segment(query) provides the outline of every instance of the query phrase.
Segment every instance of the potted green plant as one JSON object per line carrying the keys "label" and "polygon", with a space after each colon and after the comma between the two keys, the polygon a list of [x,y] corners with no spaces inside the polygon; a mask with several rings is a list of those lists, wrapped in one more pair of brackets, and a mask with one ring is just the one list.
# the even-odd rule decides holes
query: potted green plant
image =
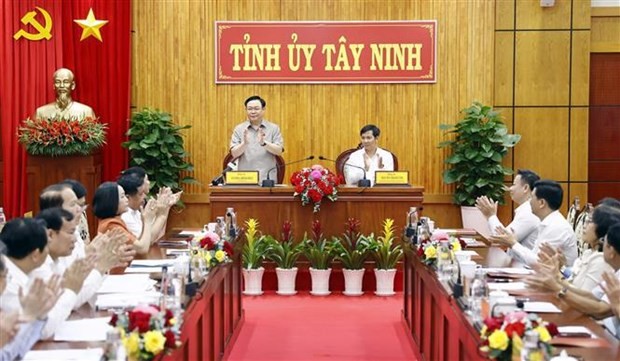
{"label": "potted green plant", "polygon": [[[462,110],[463,118],[455,124],[443,124],[439,127],[448,134],[454,134],[454,138],[440,143],[439,148],[450,148],[451,154],[445,161],[450,167],[443,172],[443,181],[447,184],[455,184],[456,186],[453,199],[454,203],[463,207],[471,207],[476,211],[474,206],[477,198],[484,195],[503,204],[504,200],[504,176],[512,174],[512,169],[503,166],[502,162],[509,149],[515,146],[520,140],[521,136],[517,134],[510,134],[499,113],[489,106],[484,105],[478,102],[473,102],[471,106]],[[465,208],[464,214],[472,210]],[[483,218],[484,227],[487,227],[486,222]]]}
{"label": "potted green plant", "polygon": [[270,246],[266,257],[276,263],[276,271],[278,282],[278,289],[277,294],[284,295],[292,295],[296,294],[295,285],[296,277],[298,269],[296,263],[303,250],[303,243],[296,243],[292,235],[292,223],[289,221],[284,221],[282,228],[281,242],[272,236],[265,236]]}
{"label": "potted green plant", "polygon": [[402,258],[403,254],[402,246],[399,244],[395,244],[395,240],[393,226],[394,220],[389,218],[384,220],[383,225],[383,235],[375,238],[372,233],[365,242],[368,242],[371,254],[375,261],[376,290],[375,294],[381,296],[390,296],[395,294],[394,289],[394,279],[396,272],[396,263]]}
{"label": "potted green plant", "polygon": [[360,233],[360,220],[353,218],[349,218],[345,223],[345,229],[342,238],[333,237],[333,247],[334,259],[341,262],[343,266],[343,272],[345,283],[345,289],[343,294],[349,296],[358,296],[363,295],[362,286],[363,277],[365,272],[364,265],[370,250],[368,239]]}
{"label": "potted green plant", "polygon": [[329,287],[329,280],[332,269],[331,266],[333,247],[333,241],[329,241],[323,236],[320,221],[315,219],[312,224],[312,234],[309,239],[305,233],[302,244],[303,253],[310,263],[310,271],[312,286],[311,294],[321,296],[330,294]]}
{"label": "potted green plant", "polygon": [[244,279],[244,294],[249,295],[260,295],[263,293],[262,288],[262,280],[264,272],[263,262],[270,249],[270,244],[264,236],[259,235],[258,228],[260,223],[255,219],[251,218],[245,222],[247,229],[245,233],[246,241],[242,249],[242,263],[243,267],[242,271]]}
{"label": "potted green plant", "polygon": [[130,152],[130,165],[144,168],[149,177],[151,184],[150,193],[155,196],[161,187],[170,187],[174,193],[181,190],[181,185],[185,183],[198,183],[194,178],[185,174],[193,171],[194,167],[187,159],[188,155],[184,148],[184,140],[180,131],[190,128],[190,125],[178,125],[174,124],[171,114],[157,110],[146,108],[133,113],[129,129],[127,133],[128,141],[121,144]]}

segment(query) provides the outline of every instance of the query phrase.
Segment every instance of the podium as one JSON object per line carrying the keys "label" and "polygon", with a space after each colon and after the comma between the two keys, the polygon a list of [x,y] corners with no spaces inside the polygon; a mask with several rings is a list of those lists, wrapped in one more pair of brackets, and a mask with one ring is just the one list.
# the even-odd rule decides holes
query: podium
{"label": "podium", "polygon": [[224,215],[227,207],[234,207],[239,225],[251,217],[260,221],[260,231],[264,234],[270,234],[279,239],[283,222],[289,220],[293,223],[293,233],[296,240],[301,240],[305,231],[310,235],[312,220],[320,220],[325,237],[340,236],[344,231],[344,226],[347,219],[353,217],[361,220],[361,233],[381,232],[383,219],[393,218],[397,238],[405,226],[406,214],[412,206],[420,207],[423,202],[423,186],[405,187],[376,187],[372,188],[342,187],[338,188],[338,199],[334,202],[323,198],[319,212],[315,213],[311,204],[302,207],[300,197],[293,197],[294,189],[288,185],[280,185],[273,188],[238,186],[212,186],[210,190],[211,213],[213,217]]}
{"label": "podium", "polygon": [[[28,211],[32,211],[35,217],[39,210],[39,195],[43,189],[50,185],[54,184],[69,178],[74,179],[82,183],[87,190],[86,201],[87,205],[92,201],[95,191],[101,182],[102,166],[102,156],[100,152],[90,155],[82,156],[78,155],[72,156],[61,156],[57,157],[28,155],[26,172],[27,176],[28,202]],[[96,235],[97,220],[92,213],[92,206],[87,209],[88,224],[91,236]]]}

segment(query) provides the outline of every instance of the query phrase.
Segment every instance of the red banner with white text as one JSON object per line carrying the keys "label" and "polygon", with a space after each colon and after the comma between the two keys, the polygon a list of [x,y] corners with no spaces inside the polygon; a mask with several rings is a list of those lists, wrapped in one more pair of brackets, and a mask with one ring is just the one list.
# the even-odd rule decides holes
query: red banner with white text
{"label": "red banner with white text", "polygon": [[436,20],[425,21],[324,22],[233,22],[219,21],[215,23],[216,57],[215,61],[216,83],[436,83]]}

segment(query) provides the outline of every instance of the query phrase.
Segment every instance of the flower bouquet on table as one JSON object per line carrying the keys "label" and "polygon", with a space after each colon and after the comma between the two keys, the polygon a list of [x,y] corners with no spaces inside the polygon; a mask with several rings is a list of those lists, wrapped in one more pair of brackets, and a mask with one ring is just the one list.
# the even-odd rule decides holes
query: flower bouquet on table
{"label": "flower bouquet on table", "polygon": [[58,116],[53,118],[44,118],[26,119],[18,129],[18,141],[25,146],[27,152],[32,155],[58,156],[75,155],[88,155],[105,144],[106,129],[106,125],[98,122],[98,118],[88,117],[75,117],[65,118]]}
{"label": "flower bouquet on table", "polygon": [[171,310],[166,310],[163,312],[156,306],[152,305],[146,306],[146,305],[136,307],[132,310],[114,314],[108,324],[119,329],[121,334],[121,339],[125,347],[129,360],[138,360],[143,361],[152,359],[163,352],[167,353],[180,346],[180,327]]}
{"label": "flower bouquet on table", "polygon": [[294,188],[294,196],[300,196],[302,205],[313,204],[313,210],[316,214],[320,209],[321,201],[326,198],[332,201],[337,200],[337,188],[342,182],[340,177],[320,165],[315,165],[310,168],[304,168],[293,173],[290,179],[291,183]]}
{"label": "flower bouquet on table", "polygon": [[484,320],[484,324],[480,332],[482,343],[480,350],[486,353],[489,358],[502,361],[508,361],[519,357],[524,345],[523,339],[527,331],[534,331],[538,337],[537,355],[531,355],[532,360],[536,359],[545,360],[552,354],[553,348],[549,342],[554,336],[558,334],[557,326],[552,323],[545,322],[537,314],[531,314],[521,311],[517,311],[498,317],[490,317]]}
{"label": "flower bouquet on table", "polygon": [[191,257],[194,262],[198,261],[203,262],[206,269],[208,270],[220,264],[230,262],[234,253],[232,244],[227,241],[221,239],[218,234],[210,231],[203,231],[192,238],[190,242],[191,244]]}
{"label": "flower bouquet on table", "polygon": [[448,233],[440,231],[435,231],[430,239],[425,239],[418,245],[417,254],[423,261],[426,265],[432,265],[436,260],[438,251],[441,241],[449,240],[449,247],[452,252],[456,252],[461,250],[466,247],[466,243],[457,237],[448,235]]}

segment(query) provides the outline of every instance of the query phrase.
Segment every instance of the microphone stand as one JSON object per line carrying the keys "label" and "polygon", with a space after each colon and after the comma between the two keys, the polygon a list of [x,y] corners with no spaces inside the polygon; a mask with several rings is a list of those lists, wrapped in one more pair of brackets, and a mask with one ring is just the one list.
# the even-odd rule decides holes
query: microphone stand
{"label": "microphone stand", "polygon": [[[362,179],[358,181],[358,187],[368,188],[371,187],[371,183],[369,179],[366,178],[366,172],[365,168],[351,164],[345,162],[344,166],[348,166],[360,169],[363,171],[363,179]],[[321,160],[325,160],[337,163],[335,160],[323,157],[324,156],[319,156],[320,161]]]}
{"label": "microphone stand", "polygon": [[262,181],[261,186],[262,187],[267,187],[271,188],[275,186],[275,180],[270,179],[270,172],[275,169],[278,169],[285,166],[297,163],[308,160],[310,160],[314,159],[314,155],[311,155],[305,158],[287,163],[286,163],[280,166],[278,165],[269,169],[267,173],[267,178]]}

